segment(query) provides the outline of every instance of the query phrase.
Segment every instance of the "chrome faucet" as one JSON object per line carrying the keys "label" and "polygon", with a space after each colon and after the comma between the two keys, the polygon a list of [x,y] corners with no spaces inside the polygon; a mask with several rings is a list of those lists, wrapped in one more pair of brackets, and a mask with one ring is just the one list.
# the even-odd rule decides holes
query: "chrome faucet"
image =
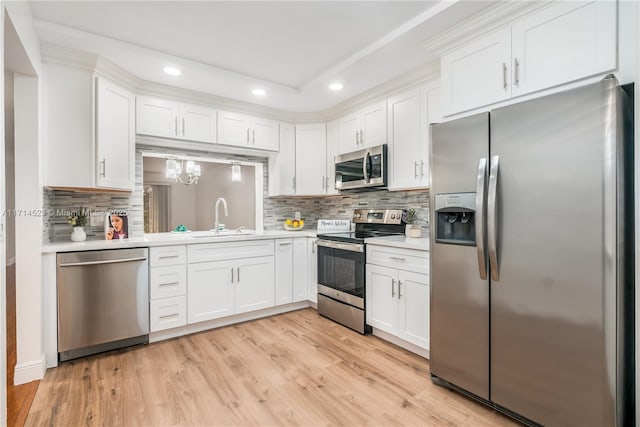
{"label": "chrome faucet", "polygon": [[214,228],[214,232],[215,234],[219,234],[219,229],[218,231],[219,223],[219,217],[218,208],[221,202],[223,204],[225,216],[228,216],[228,212],[227,203],[225,199],[221,197],[220,197],[216,200],[215,207],[215,213]]}

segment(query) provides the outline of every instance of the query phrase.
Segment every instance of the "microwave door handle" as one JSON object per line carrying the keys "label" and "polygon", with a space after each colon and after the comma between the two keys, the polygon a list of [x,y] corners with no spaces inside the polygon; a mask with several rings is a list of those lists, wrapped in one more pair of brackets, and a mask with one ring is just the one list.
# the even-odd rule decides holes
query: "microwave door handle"
{"label": "microwave door handle", "polygon": [[370,178],[369,177],[369,171],[370,155],[369,151],[367,151],[363,159],[363,174],[365,183],[369,183]]}

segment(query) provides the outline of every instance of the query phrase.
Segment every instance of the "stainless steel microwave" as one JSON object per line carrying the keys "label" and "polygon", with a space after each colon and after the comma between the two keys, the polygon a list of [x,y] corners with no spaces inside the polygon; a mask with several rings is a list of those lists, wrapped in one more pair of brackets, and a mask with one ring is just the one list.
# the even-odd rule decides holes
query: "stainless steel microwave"
{"label": "stainless steel microwave", "polygon": [[335,159],[335,188],[339,190],[372,187],[386,187],[387,183],[387,144],[376,146],[336,156]]}

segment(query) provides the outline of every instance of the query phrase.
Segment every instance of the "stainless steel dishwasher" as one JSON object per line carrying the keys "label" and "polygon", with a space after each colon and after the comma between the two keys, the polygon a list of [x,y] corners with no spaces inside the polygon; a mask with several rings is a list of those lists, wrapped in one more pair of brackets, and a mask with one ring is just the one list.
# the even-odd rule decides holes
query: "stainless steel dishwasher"
{"label": "stainless steel dishwasher", "polygon": [[57,254],[58,347],[59,360],[63,361],[114,349],[148,342],[149,325],[148,272],[148,248],[135,248],[131,249],[103,250]]}

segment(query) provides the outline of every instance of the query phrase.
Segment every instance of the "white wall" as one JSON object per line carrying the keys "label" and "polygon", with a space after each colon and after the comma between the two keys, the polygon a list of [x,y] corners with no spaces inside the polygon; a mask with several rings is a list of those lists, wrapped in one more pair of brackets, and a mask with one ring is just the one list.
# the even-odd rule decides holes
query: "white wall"
{"label": "white wall", "polygon": [[[15,171],[14,156],[14,135],[13,84],[14,86],[13,74],[9,72],[4,72],[4,89],[5,111],[4,115],[5,121],[5,130],[4,134],[5,138],[5,194],[5,209],[10,213],[15,207],[15,179],[14,175]],[[6,215],[6,230],[5,234],[6,248],[6,260],[8,266],[15,262],[15,217],[12,215]]]}
{"label": "white wall", "polygon": [[[0,426],[7,426],[7,390],[6,386],[7,382],[6,322],[6,272],[2,260],[5,259],[4,248],[5,243],[4,238],[0,238]],[[0,67],[3,71],[0,77],[0,111],[0,117],[4,117],[4,113],[5,109],[4,104],[4,55],[0,55]],[[4,49],[5,42],[4,37],[4,2],[0,0],[0,46]],[[0,120],[0,146],[4,147],[4,120]],[[4,198],[4,194],[0,186],[0,206]],[[0,163],[0,177],[4,172],[4,165]]]}

